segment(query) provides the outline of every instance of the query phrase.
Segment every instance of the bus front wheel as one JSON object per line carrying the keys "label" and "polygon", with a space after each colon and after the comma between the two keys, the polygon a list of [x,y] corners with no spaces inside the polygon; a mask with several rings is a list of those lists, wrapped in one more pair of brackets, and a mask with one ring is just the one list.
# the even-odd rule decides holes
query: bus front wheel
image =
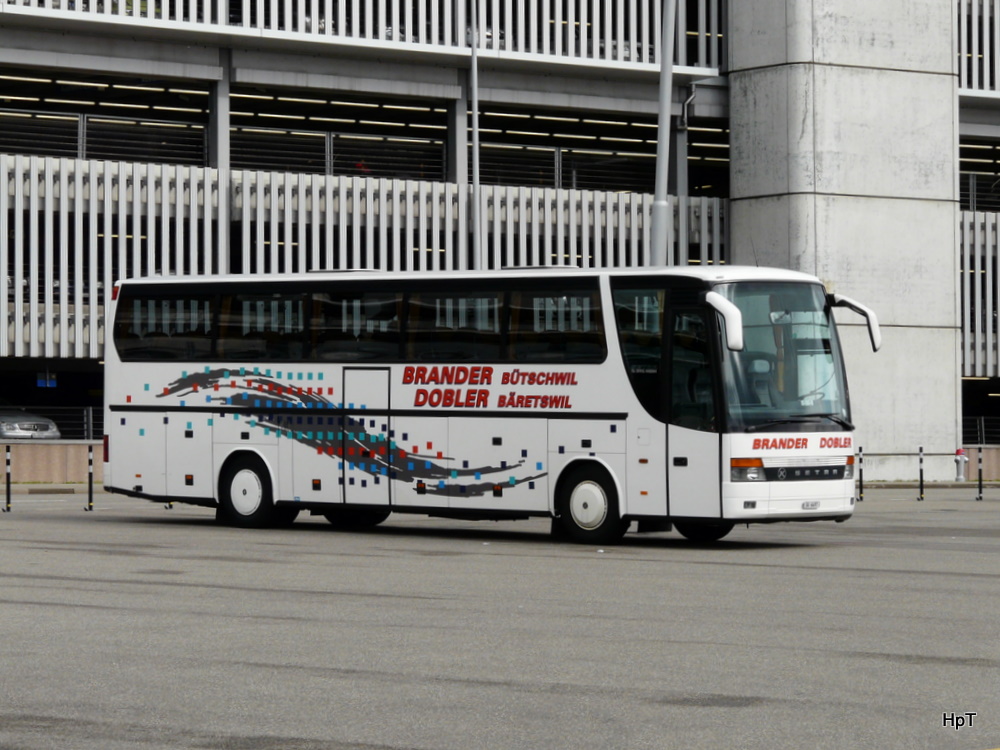
{"label": "bus front wheel", "polygon": [[243,528],[260,528],[291,523],[299,511],[294,508],[277,508],[274,504],[270,474],[261,460],[252,456],[239,456],[226,464],[220,479],[219,505],[216,518],[225,523]]}
{"label": "bus front wheel", "polygon": [[696,522],[675,522],[674,527],[680,534],[690,541],[705,543],[718,541],[730,533],[734,527],[734,523],[724,522],[700,523]]}
{"label": "bus front wheel", "polygon": [[610,477],[605,470],[590,466],[570,468],[560,482],[557,508],[559,528],[568,539],[579,543],[602,544],[613,544],[619,542],[628,528],[628,522],[622,520],[619,514],[617,491]]}

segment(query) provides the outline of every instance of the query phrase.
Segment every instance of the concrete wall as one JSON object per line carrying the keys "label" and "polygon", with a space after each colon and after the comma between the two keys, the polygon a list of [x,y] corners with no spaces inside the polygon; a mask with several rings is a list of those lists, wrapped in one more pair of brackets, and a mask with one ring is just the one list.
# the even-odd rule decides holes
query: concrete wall
{"label": "concrete wall", "polygon": [[[984,447],[983,452],[983,481],[1000,481],[1000,448],[994,447]],[[966,454],[969,459],[964,468],[964,474],[968,481],[976,481],[978,476],[978,470],[979,448],[967,447]]]}
{"label": "concrete wall", "polygon": [[731,241],[733,262],[794,268],[820,276],[831,290],[853,296],[877,310],[883,327],[883,351],[872,354],[860,319],[838,311],[847,357],[858,443],[873,455],[872,478],[891,480],[914,477],[919,446],[925,447],[927,479],[954,478],[954,454],[960,435],[959,325],[957,291],[957,86],[953,6],[932,0],[759,0],[730,4],[732,175]]}
{"label": "concrete wall", "polygon": [[94,476],[95,487],[101,486],[103,479],[103,454],[101,442],[90,443],[78,441],[25,442],[12,441],[1,445],[5,449],[9,445],[11,457],[11,483],[27,483],[56,484],[77,483],[86,484],[88,480],[88,447],[93,446]]}

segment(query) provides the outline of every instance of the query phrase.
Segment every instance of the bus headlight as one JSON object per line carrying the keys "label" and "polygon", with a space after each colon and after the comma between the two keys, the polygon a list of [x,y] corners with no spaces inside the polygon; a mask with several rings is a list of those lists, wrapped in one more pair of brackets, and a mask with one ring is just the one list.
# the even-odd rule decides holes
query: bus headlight
{"label": "bus headlight", "polygon": [[854,472],[855,456],[848,456],[846,460],[846,464],[844,468],[844,473],[843,478],[849,480],[854,478]]}
{"label": "bus headlight", "polygon": [[735,482],[760,481],[765,481],[765,474],[762,459],[758,458],[733,458],[731,461],[731,481]]}

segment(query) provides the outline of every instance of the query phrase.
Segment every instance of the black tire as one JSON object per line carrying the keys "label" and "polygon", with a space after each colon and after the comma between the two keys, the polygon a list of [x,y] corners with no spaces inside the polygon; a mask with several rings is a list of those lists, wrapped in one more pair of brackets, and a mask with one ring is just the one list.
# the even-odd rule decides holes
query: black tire
{"label": "black tire", "polygon": [[219,480],[219,505],[216,517],[223,523],[244,528],[261,528],[292,523],[299,510],[294,508],[276,508],[274,504],[271,477],[262,461],[255,456],[243,455],[234,458],[225,465]]}
{"label": "black tire", "polygon": [[554,529],[563,532],[555,535],[577,543],[609,545],[619,543],[630,524],[620,518],[617,490],[606,470],[593,465],[582,465],[569,468],[559,481],[557,500],[558,517]]}
{"label": "black tire", "polygon": [[352,530],[371,528],[380,524],[390,516],[391,512],[388,508],[359,508],[343,507],[324,513],[324,517],[337,529]]}
{"label": "black tire", "polygon": [[709,543],[719,541],[733,530],[735,524],[728,522],[675,522],[674,527],[680,534],[690,541],[702,543]]}
{"label": "black tire", "polygon": [[284,505],[274,506],[273,516],[271,526],[284,527],[292,525],[297,518],[300,512],[299,508],[292,506]]}

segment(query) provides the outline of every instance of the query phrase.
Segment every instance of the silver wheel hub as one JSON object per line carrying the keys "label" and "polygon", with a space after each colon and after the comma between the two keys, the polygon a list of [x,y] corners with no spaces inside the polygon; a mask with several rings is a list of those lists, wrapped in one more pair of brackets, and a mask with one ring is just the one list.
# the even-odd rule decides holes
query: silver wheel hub
{"label": "silver wheel hub", "polygon": [[233,477],[230,488],[230,498],[234,510],[241,515],[246,516],[253,514],[260,506],[263,499],[263,488],[259,477],[256,472],[245,469],[240,471]]}
{"label": "silver wheel hub", "polygon": [[585,481],[576,486],[571,495],[569,503],[569,511],[574,522],[580,528],[590,530],[600,527],[607,517],[608,513],[608,501],[606,493],[600,485],[592,481]]}

